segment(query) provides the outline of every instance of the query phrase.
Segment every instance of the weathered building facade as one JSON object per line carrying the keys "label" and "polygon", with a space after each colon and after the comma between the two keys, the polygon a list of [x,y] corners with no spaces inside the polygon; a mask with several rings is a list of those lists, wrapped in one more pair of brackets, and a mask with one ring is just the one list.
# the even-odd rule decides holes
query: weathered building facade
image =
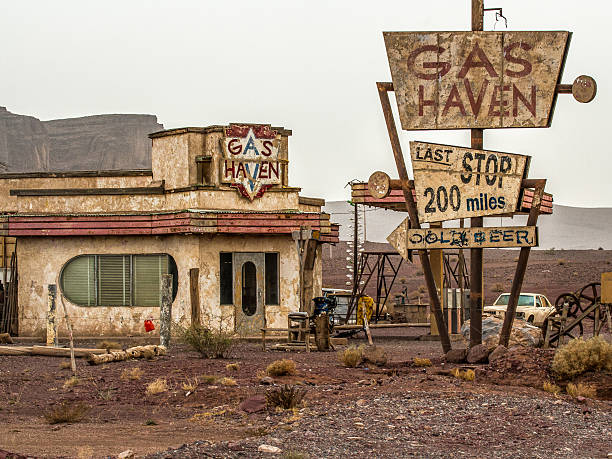
{"label": "weathered building facade", "polygon": [[[187,324],[199,316],[204,323],[223,324],[250,333],[263,326],[283,326],[288,312],[300,309],[300,301],[306,304],[321,291],[321,244],[337,242],[339,228],[329,222],[329,216],[321,211],[324,200],[299,196],[300,189],[288,185],[288,138],[292,131],[268,126],[244,124],[168,130],[150,134],[153,143],[151,171],[112,171],[77,173],[0,174],[4,236],[17,237],[19,335],[36,335],[47,326],[48,285],[57,284],[59,300],[64,299],[77,336],[136,335],[144,333],[143,320],[159,318],[161,274],[173,274],[173,320]],[[306,238],[310,254],[298,253],[296,237]],[[199,295],[199,307],[192,302]]]}

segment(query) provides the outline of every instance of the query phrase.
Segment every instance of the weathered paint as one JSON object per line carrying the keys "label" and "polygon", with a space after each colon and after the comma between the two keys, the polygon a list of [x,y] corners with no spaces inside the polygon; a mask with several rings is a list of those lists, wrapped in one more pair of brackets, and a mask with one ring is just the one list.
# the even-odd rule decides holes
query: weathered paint
{"label": "weathered paint", "polygon": [[546,127],[550,125],[553,106],[556,98],[556,86],[560,78],[569,42],[570,33],[565,31],[537,32],[509,32],[385,32],[384,36],[402,128],[406,130],[477,128]]}
{"label": "weathered paint", "polygon": [[[74,256],[86,254],[130,254],[167,253],[175,259],[178,271],[178,291],[172,306],[172,319],[185,325],[189,324],[191,313],[189,285],[189,268],[200,268],[199,288],[203,323],[217,325],[222,317],[229,319],[225,325],[233,328],[234,306],[220,306],[219,277],[219,252],[278,252],[280,257],[279,275],[280,279],[280,305],[265,305],[266,324],[277,328],[285,325],[287,312],[299,310],[298,282],[299,278],[297,253],[291,236],[262,237],[258,236],[179,236],[141,237],[65,237],[60,245],[53,238],[21,238],[17,246],[18,259],[20,264],[19,303],[19,315],[20,333],[24,335],[37,335],[46,328],[47,316],[47,285],[58,283],[60,272],[64,264]],[[90,307],[78,306],[65,299],[69,315],[73,323],[74,332],[76,336],[121,335],[144,335],[144,319],[153,318],[158,333],[159,327],[159,307]],[[315,296],[321,295],[320,274],[320,248],[316,264]],[[58,329],[60,336],[68,336],[64,321],[60,319]]]}
{"label": "weathered paint", "polygon": [[606,304],[612,304],[612,272],[606,272],[601,274],[601,303]]}
{"label": "weathered paint", "polygon": [[537,227],[496,227],[474,228],[423,228],[417,229],[409,228],[409,219],[407,218],[387,237],[387,241],[408,261],[409,250],[428,249],[486,248],[533,247],[538,245]]}
{"label": "weathered paint", "polygon": [[222,140],[223,152],[223,160],[221,170],[221,182],[230,184],[238,189],[242,195],[251,200],[261,197],[268,187],[281,184],[281,173],[279,153],[281,141],[281,136],[268,125],[245,125],[231,124],[225,131],[225,135]]}
{"label": "weathered paint", "polygon": [[473,217],[512,214],[516,208],[521,188],[522,180],[527,174],[528,156],[420,142],[409,142],[414,176],[414,187],[417,200],[417,209],[420,222],[436,222]]}

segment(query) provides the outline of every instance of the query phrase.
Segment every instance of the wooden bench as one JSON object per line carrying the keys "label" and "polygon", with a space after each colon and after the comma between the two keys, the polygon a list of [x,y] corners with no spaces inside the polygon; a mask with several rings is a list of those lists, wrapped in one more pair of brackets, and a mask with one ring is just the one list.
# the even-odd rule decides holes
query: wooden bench
{"label": "wooden bench", "polygon": [[[266,348],[266,332],[287,332],[287,343],[294,343],[296,342],[303,343],[306,352],[310,352],[309,346],[310,336],[311,332],[309,326],[303,327],[293,327],[289,326],[285,328],[261,328],[262,338],[262,348],[265,352]],[[304,333],[304,341],[299,339],[300,333]],[[297,333],[297,340],[292,339],[291,335]]]}

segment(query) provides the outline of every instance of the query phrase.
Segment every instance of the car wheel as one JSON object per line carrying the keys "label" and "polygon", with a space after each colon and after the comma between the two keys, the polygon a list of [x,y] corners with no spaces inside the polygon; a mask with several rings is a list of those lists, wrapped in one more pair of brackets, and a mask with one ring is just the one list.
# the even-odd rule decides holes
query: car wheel
{"label": "car wheel", "polygon": [[529,316],[528,320],[527,321],[528,323],[533,324],[534,322],[534,316]]}

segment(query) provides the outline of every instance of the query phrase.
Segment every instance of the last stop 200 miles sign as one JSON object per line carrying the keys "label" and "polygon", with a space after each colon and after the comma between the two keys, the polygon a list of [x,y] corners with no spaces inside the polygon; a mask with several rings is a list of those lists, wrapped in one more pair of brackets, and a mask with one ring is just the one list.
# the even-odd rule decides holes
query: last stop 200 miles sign
{"label": "last stop 200 miles sign", "polygon": [[471,149],[453,146],[413,141],[410,145],[417,209],[420,222],[438,222],[463,218],[513,214],[516,209],[520,193],[522,179],[527,176],[530,156],[491,151]]}

